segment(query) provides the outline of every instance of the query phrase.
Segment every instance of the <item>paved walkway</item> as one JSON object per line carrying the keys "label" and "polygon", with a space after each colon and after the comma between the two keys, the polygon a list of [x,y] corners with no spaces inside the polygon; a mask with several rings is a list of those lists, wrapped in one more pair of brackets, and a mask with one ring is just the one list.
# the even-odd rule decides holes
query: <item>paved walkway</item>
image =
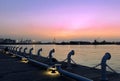
{"label": "paved walkway", "polygon": [[29,64],[23,63],[17,58],[12,57],[9,55],[4,54],[0,54],[0,81],[75,81],[73,80],[72,80],[69,78],[62,76],[56,76],[47,74],[47,71],[41,68],[38,68],[33,66]]}

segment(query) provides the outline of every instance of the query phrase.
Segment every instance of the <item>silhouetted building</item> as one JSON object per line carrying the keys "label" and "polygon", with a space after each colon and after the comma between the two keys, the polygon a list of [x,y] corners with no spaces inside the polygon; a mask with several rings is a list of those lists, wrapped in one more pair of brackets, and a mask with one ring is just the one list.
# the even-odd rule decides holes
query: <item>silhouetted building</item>
{"label": "silhouetted building", "polygon": [[87,41],[70,41],[70,44],[77,45],[88,45],[92,43],[88,41]]}

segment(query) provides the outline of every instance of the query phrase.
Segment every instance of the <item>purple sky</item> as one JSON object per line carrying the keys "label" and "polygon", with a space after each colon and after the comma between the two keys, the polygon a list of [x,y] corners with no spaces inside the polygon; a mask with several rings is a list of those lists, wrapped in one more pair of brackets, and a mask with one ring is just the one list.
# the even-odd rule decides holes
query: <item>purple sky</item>
{"label": "purple sky", "polygon": [[23,38],[26,39],[45,40],[51,41],[55,36],[58,40],[83,40],[87,39],[89,40],[97,38],[115,40],[119,40],[120,34],[119,32],[120,28],[120,0],[0,0],[0,37],[7,37],[19,39]]}

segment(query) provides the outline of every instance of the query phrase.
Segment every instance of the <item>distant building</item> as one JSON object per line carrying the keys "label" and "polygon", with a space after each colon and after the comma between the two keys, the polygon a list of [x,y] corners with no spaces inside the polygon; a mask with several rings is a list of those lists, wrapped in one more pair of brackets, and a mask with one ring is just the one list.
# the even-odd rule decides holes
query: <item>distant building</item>
{"label": "distant building", "polygon": [[87,41],[70,41],[70,44],[77,45],[87,45],[92,43],[88,41]]}
{"label": "distant building", "polygon": [[3,43],[16,43],[16,40],[9,39],[5,39]]}

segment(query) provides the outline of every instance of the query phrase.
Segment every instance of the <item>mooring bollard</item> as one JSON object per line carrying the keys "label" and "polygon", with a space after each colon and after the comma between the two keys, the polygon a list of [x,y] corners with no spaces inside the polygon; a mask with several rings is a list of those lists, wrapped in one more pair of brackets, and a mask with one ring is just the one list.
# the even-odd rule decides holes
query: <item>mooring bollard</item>
{"label": "mooring bollard", "polygon": [[53,64],[52,60],[53,56],[52,54],[55,52],[55,49],[51,49],[53,50],[50,50],[48,58],[49,58],[50,64]]}
{"label": "mooring bollard", "polygon": [[8,50],[10,50],[10,46],[8,46]]}
{"label": "mooring bollard", "polygon": [[38,56],[42,56],[41,55],[42,48],[40,48],[37,53]]}
{"label": "mooring bollard", "polygon": [[19,52],[20,54],[23,47],[20,47],[19,50]]}
{"label": "mooring bollard", "polygon": [[13,47],[13,51],[15,51],[15,48],[17,47]]}
{"label": "mooring bollard", "polygon": [[102,59],[101,64],[101,81],[108,81],[108,79],[106,73],[106,68],[107,64],[106,63],[108,59],[109,61],[111,57],[110,53],[105,53],[105,54]]}
{"label": "mooring bollard", "polygon": [[16,47],[16,52],[17,52],[19,47]]}
{"label": "mooring bollard", "polygon": [[94,81],[92,80],[87,78],[73,73],[67,71],[62,69],[60,64],[56,64],[55,67],[56,67],[58,72],[62,75],[69,77],[76,80],[77,81]]}
{"label": "mooring bollard", "polygon": [[109,54],[108,52],[106,53],[105,54],[102,59],[100,64],[97,65],[92,68],[95,68],[99,66],[101,66],[101,81],[108,81],[107,75],[106,71],[107,73],[106,68],[107,66],[108,68],[109,69],[116,74],[119,74],[109,66],[106,64],[107,60],[110,60],[111,58],[110,52]]}
{"label": "mooring bollard", "polygon": [[27,47],[25,48],[24,49],[24,53],[26,54]]}
{"label": "mooring bollard", "polygon": [[12,46],[10,46],[8,47],[9,51],[10,53],[12,49]]}
{"label": "mooring bollard", "polygon": [[12,53],[13,51],[13,47],[12,45],[9,49],[9,52]]}
{"label": "mooring bollard", "polygon": [[12,50],[12,46],[9,46],[9,50]]}
{"label": "mooring bollard", "polygon": [[71,68],[71,60],[72,62],[71,56],[74,55],[74,50],[71,50],[68,55],[67,57],[68,69]]}
{"label": "mooring bollard", "polygon": [[23,54],[25,57],[27,48],[28,47],[24,48]]}
{"label": "mooring bollard", "polygon": [[13,49],[13,46],[11,46],[10,51],[14,50]]}
{"label": "mooring bollard", "polygon": [[72,60],[71,56],[75,54],[74,50],[71,50],[68,54],[66,59],[63,61],[67,61],[67,68],[70,69],[71,69],[71,63],[72,61],[75,65],[76,63]]}
{"label": "mooring bollard", "polygon": [[29,51],[30,57],[32,54],[33,48],[32,47]]}
{"label": "mooring bollard", "polygon": [[12,52],[15,53],[15,48],[17,47],[13,47],[13,48]]}

